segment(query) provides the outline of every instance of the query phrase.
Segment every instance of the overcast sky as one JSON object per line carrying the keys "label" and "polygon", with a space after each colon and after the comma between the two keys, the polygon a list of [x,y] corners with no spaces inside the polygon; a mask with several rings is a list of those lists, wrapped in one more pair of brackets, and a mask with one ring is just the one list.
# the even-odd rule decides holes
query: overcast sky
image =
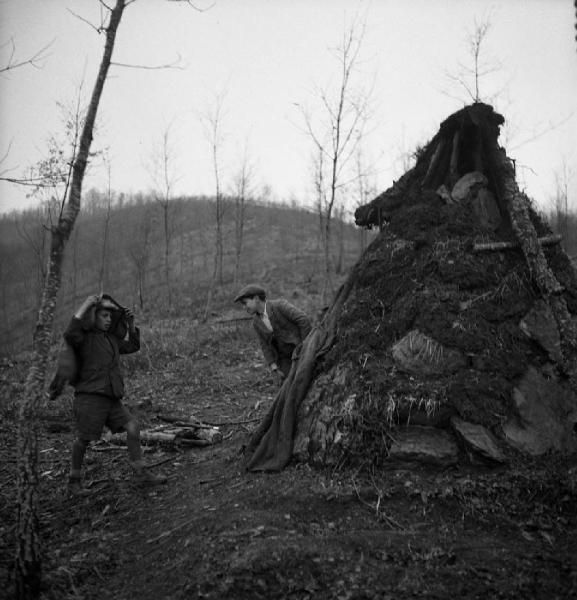
{"label": "overcast sky", "polygon": [[[314,106],[315,90],[336,80],[338,66],[330,50],[339,44],[344,29],[359,13],[367,24],[356,86],[372,85],[375,113],[364,149],[365,156],[376,162],[375,185],[381,192],[403,173],[402,155],[427,142],[437,131],[440,122],[469,101],[465,93],[449,81],[447,73],[458,74],[460,63],[471,64],[468,42],[476,23],[488,21],[491,26],[483,44],[483,60],[498,69],[481,81],[481,98],[497,95],[493,103],[509,122],[500,140],[517,163],[519,182],[543,209],[555,193],[555,174],[567,166],[571,194],[577,187],[577,51],[573,0],[371,0],[234,0],[196,1],[204,12],[167,0],[138,0],[127,8],[118,31],[113,61],[135,65],[157,66],[179,60],[179,69],[152,70],[114,67],[104,89],[93,150],[107,148],[111,161],[111,188],[129,193],[149,190],[153,185],[151,158],[169,124],[178,195],[214,194],[211,151],[198,116],[214,108],[214,97],[223,94],[221,166],[225,190],[239,166],[245,146],[255,169],[255,187],[270,186],[277,197],[312,206],[311,141],[302,131],[301,106]],[[98,0],[0,0],[1,64],[7,64],[10,40],[14,41],[15,59],[25,59],[50,44],[39,68],[28,66],[0,75],[0,146],[3,173],[16,176],[46,155],[48,138],[63,131],[59,104],[73,105],[82,83],[86,100],[92,88],[103,48],[103,37],[77,16],[96,25],[100,21]],[[1,183],[0,212],[31,205],[23,190]],[[97,160],[85,182],[84,189],[107,187],[107,171]]]}

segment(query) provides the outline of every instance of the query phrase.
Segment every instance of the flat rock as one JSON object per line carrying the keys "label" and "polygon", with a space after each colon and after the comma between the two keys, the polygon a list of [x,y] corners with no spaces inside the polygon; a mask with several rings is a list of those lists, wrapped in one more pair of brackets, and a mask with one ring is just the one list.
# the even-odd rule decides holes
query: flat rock
{"label": "flat rock", "polygon": [[454,372],[465,365],[465,358],[459,351],[447,348],[435,340],[417,330],[412,330],[407,334],[392,347],[392,356],[398,368],[406,372],[421,375],[440,375]]}
{"label": "flat rock", "polygon": [[487,178],[481,172],[473,171],[463,176],[456,182],[451,191],[451,196],[454,202],[461,202],[467,197],[471,189],[477,186],[487,186],[488,182]]}
{"label": "flat rock", "polygon": [[574,427],[577,422],[577,396],[553,379],[546,379],[535,367],[530,367],[512,393],[520,417],[510,419],[503,427],[506,441],[515,448],[532,455],[540,455],[552,450],[568,453],[577,451],[577,444],[573,431]]}
{"label": "flat rock", "polygon": [[502,222],[501,214],[497,203],[493,194],[485,188],[480,188],[472,199],[472,205],[473,211],[478,220],[483,227],[489,230],[494,231],[499,228]]}
{"label": "flat rock", "polygon": [[484,426],[468,422],[456,417],[452,417],[451,424],[458,437],[465,445],[469,449],[486,459],[496,462],[501,463],[505,462],[505,458],[499,447],[495,438]]}
{"label": "flat rock", "polygon": [[547,352],[549,356],[554,362],[558,363],[562,362],[561,339],[555,318],[549,305],[543,300],[537,300],[531,309],[520,322],[520,328],[527,336],[535,341]]}
{"label": "flat rock", "polygon": [[393,435],[395,439],[389,451],[389,459],[407,462],[421,462],[429,464],[442,465],[454,464],[458,461],[459,449],[452,435],[445,431],[430,427],[422,427],[414,426],[396,430]]}
{"label": "flat rock", "polygon": [[443,184],[436,190],[436,194],[446,202],[447,204],[451,204],[453,201],[452,197],[450,192],[444,184]]}

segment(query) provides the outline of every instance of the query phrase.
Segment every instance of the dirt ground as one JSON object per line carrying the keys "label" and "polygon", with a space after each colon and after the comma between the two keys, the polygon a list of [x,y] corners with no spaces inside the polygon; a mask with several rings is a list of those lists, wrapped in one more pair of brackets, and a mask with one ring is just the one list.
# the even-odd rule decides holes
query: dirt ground
{"label": "dirt ground", "polygon": [[[253,474],[245,471],[243,449],[250,432],[273,402],[275,387],[266,375],[252,332],[216,330],[185,335],[178,323],[164,323],[144,332],[145,348],[127,363],[128,404],[146,426],[158,425],[158,412],[220,425],[224,441],[204,448],[149,447],[146,460],[170,479],[166,485],[142,489],[132,484],[124,450],[101,442],[88,451],[86,465],[87,497],[70,498],[64,493],[71,436],[68,395],[43,408],[40,441],[40,516],[44,561],[44,600],[92,599],[141,600],[200,598],[215,600],[329,599],[339,600],[433,598],[559,599],[577,597],[577,501],[567,478],[568,460],[552,456],[531,460],[516,459],[501,469],[467,466],[442,471],[409,465],[394,465],[378,473],[358,471],[325,472],[297,463],[278,474]],[[4,401],[0,426],[0,574],[9,592],[14,529],[15,405]],[[0,371],[1,396],[15,400],[21,391],[27,363],[3,361]]]}

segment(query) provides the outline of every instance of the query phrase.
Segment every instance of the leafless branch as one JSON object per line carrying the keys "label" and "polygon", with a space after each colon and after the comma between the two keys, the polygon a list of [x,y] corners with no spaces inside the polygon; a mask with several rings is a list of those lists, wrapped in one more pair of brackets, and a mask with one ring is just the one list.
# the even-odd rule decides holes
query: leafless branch
{"label": "leafless branch", "polygon": [[360,75],[359,60],[366,29],[366,22],[356,19],[344,29],[340,44],[330,51],[336,60],[335,82],[329,82],[326,87],[317,89],[315,94],[319,109],[314,121],[308,110],[298,105],[303,118],[304,130],[312,141],[315,149],[313,157],[316,203],[320,221],[324,260],[324,270],[323,297],[332,291],[332,222],[334,211],[338,211],[338,203],[345,185],[346,174],[363,138],[367,121],[369,117],[370,96],[372,92],[367,90],[365,85],[357,87],[354,80],[356,75]]}
{"label": "leafless branch", "polygon": [[111,62],[111,66],[112,65],[119,67],[138,69],[151,70],[174,69],[178,69],[183,70],[185,67],[179,65],[182,56],[178,55],[178,58],[174,61],[170,63],[155,66],[143,65],[130,64],[117,62]]}
{"label": "leafless branch", "polygon": [[515,145],[509,149],[514,151],[514,150],[518,149],[527,144],[532,142],[557,129],[566,123],[575,116],[575,112],[571,112],[568,116],[557,122],[548,122],[546,126],[536,132],[533,133],[532,136]]}
{"label": "leafless branch", "polygon": [[29,65],[35,68],[41,68],[40,61],[46,58],[47,56],[46,52],[54,42],[54,40],[42,48],[31,57],[23,60],[15,60],[16,48],[15,43],[13,39],[11,39],[0,47],[11,46],[10,56],[6,64],[2,67],[0,67],[0,73],[4,73],[21,67],[27,65]]}
{"label": "leafless branch", "polygon": [[105,29],[104,23],[103,22],[98,26],[96,26],[92,23],[83,17],[76,13],[70,9],[67,9],[72,15],[78,19],[86,24],[93,29],[99,34],[101,34]]}
{"label": "leafless branch", "polygon": [[[12,142],[10,142],[4,154],[0,159],[0,165],[2,165],[6,160],[10,152],[11,146],[12,146]],[[0,173],[1,176],[3,174],[1,173]]]}
{"label": "leafless branch", "polygon": [[27,186],[37,188],[49,188],[53,187],[53,183],[44,183],[44,179],[42,177],[28,178],[15,178],[0,176],[0,180],[5,182],[23,186]]}
{"label": "leafless branch", "polygon": [[[178,2],[187,4],[192,8],[197,11],[202,13],[211,9],[216,5],[216,2],[214,2],[209,6],[205,8],[201,8],[199,7],[194,3],[190,0],[167,0],[173,2]],[[134,1],[136,0],[132,0],[130,1]]]}

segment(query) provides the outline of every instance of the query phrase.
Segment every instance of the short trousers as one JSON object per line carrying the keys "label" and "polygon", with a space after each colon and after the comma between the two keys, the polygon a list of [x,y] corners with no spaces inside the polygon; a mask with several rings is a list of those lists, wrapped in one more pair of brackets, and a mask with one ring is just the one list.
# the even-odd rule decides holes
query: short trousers
{"label": "short trousers", "polygon": [[124,430],[125,426],[133,417],[120,400],[101,395],[80,393],[75,395],[73,403],[73,409],[76,425],[77,434],[80,439],[90,441],[100,439],[102,430],[105,425],[114,433]]}

